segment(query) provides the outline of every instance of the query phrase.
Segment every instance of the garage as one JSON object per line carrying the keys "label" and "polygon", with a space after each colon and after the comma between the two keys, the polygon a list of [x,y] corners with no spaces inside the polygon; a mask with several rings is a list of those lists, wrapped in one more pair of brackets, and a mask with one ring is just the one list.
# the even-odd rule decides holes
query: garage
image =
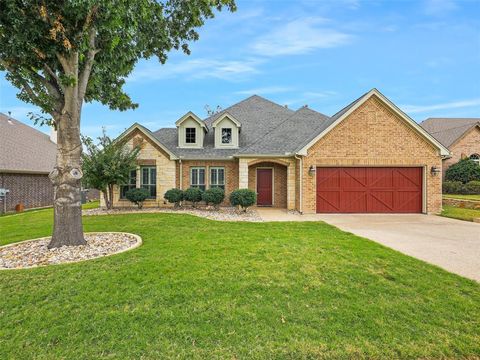
{"label": "garage", "polygon": [[316,172],[316,213],[422,213],[422,207],[423,167],[317,167]]}

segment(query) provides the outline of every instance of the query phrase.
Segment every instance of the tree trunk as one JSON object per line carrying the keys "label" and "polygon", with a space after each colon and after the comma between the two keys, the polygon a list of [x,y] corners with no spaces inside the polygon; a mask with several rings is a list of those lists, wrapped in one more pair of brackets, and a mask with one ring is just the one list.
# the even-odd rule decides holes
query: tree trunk
{"label": "tree trunk", "polygon": [[109,199],[108,194],[108,188],[107,188],[102,191],[104,198],[105,203],[105,207],[108,209],[106,210],[110,209]]}
{"label": "tree trunk", "polygon": [[[80,116],[81,106],[79,106],[77,84],[66,88],[64,96],[64,105],[61,113],[58,117],[54,119],[57,127],[57,151],[56,166],[49,176],[54,186],[54,225],[52,239],[48,246],[50,248],[65,246],[75,246],[87,244],[84,238],[82,223],[81,192],[81,180],[82,176],[81,163],[82,145],[80,135]],[[70,66],[74,69],[78,62],[74,57]]]}
{"label": "tree trunk", "polygon": [[109,203],[109,209],[113,209],[113,184],[109,184],[108,187]]}

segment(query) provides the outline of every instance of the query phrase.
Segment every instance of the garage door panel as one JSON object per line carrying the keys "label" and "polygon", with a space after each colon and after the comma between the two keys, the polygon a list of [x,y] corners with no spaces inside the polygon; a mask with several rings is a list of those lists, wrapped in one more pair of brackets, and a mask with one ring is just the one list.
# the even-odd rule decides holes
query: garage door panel
{"label": "garage door panel", "polygon": [[323,213],[327,212],[336,213],[418,213],[422,212],[422,168],[317,168],[317,212]]}

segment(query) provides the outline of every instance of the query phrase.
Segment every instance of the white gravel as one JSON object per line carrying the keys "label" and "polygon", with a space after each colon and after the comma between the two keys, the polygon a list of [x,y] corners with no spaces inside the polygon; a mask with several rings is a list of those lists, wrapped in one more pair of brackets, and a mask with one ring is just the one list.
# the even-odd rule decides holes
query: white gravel
{"label": "white gravel", "polygon": [[106,256],[125,251],[141,245],[141,238],[134,234],[114,232],[104,233],[85,233],[86,245],[76,246],[63,246],[59,248],[48,249],[47,245],[50,241],[50,237],[41,238],[17,243],[0,247],[0,269],[18,269],[82,261]]}
{"label": "white gravel", "polygon": [[116,208],[109,210],[99,208],[84,210],[82,214],[88,216],[99,215],[111,215],[120,214],[143,213],[165,213],[188,214],[197,216],[213,220],[224,221],[236,221],[259,222],[263,221],[255,209],[247,209],[246,213],[233,207],[222,207],[218,210],[205,208],[199,208],[195,209],[191,208],[182,208],[178,209],[168,208],[145,208],[141,209],[135,208]]}

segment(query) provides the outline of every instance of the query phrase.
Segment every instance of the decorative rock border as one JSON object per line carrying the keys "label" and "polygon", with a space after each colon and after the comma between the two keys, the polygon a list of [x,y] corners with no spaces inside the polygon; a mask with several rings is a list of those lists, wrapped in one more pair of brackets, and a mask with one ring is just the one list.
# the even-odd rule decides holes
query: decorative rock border
{"label": "decorative rock border", "polygon": [[114,255],[134,249],[140,246],[143,242],[140,236],[131,233],[119,232],[90,232],[84,234],[88,245],[74,246],[65,246],[58,248],[48,249],[47,245],[52,237],[45,237],[23,241],[6,245],[0,247],[0,270],[12,270],[33,268],[54,265],[80,262]]}
{"label": "decorative rock border", "polygon": [[443,204],[448,205],[449,205],[461,208],[473,209],[480,210],[480,201],[450,198],[443,198]]}
{"label": "decorative rock border", "polygon": [[145,208],[141,209],[135,208],[116,208],[109,210],[102,208],[83,210],[82,215],[87,216],[99,216],[110,215],[152,213],[162,213],[187,214],[218,221],[232,221],[263,222],[263,220],[255,209],[249,208],[246,213],[242,212],[234,207],[222,207],[217,210],[213,209],[199,208],[195,209],[191,208],[182,208],[178,209],[168,208]]}

